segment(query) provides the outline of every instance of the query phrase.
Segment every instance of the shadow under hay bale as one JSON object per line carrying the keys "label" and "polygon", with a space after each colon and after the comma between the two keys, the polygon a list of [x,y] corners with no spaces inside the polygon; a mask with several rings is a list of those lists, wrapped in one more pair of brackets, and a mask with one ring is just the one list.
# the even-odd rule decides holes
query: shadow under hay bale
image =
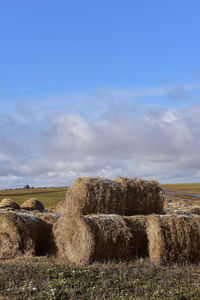
{"label": "shadow under hay bale", "polygon": [[58,220],[61,214],[57,213],[38,213],[37,216],[43,223],[45,233],[43,237],[40,241],[39,247],[40,251],[39,250],[39,255],[53,255],[55,254],[57,250],[54,238],[53,232],[53,226]]}
{"label": "shadow under hay bale", "polygon": [[155,213],[156,214],[161,214],[163,211],[164,199],[164,195],[160,186],[158,182],[154,180],[145,180],[138,178],[129,178],[119,177],[115,179],[120,185],[124,195],[125,201],[125,215],[146,215]]}
{"label": "shadow under hay bale", "polygon": [[175,263],[179,264],[190,263],[200,263],[200,217],[198,216],[167,215],[153,215],[148,218],[147,231],[148,238],[149,242],[149,256],[151,261],[157,264],[171,264]]}
{"label": "shadow under hay bale", "polygon": [[130,242],[131,244],[131,256],[134,257],[147,257],[148,255],[148,240],[146,230],[147,220],[148,216],[136,215],[138,216],[127,216],[123,217],[123,219],[126,223],[126,225],[130,228],[131,232],[131,238]]}
{"label": "shadow under hay bale", "polygon": [[[58,251],[58,256],[65,257],[69,262],[77,264],[85,264],[97,261],[101,262],[114,260],[115,261],[126,260],[126,261],[147,253],[147,240],[145,232],[145,223],[143,218],[142,221],[142,225],[139,226],[140,220],[136,221],[137,217],[129,217],[124,218],[118,215],[89,215],[81,217],[76,217],[72,215],[63,214],[54,226],[53,230]],[[139,248],[145,246],[146,250]],[[134,218],[133,222],[130,218]]]}
{"label": "shadow under hay bale", "polygon": [[26,210],[37,210],[41,212],[43,212],[45,209],[44,205],[39,200],[35,198],[32,198],[25,201],[25,202],[21,204],[20,208],[22,208]]}
{"label": "shadow under hay bale", "polygon": [[159,213],[161,213],[163,209],[163,202],[164,198],[159,184],[155,180],[150,181],[134,178],[125,178],[119,177],[115,181],[103,178],[95,177],[77,178],[68,190],[66,194],[65,207],[65,212],[83,215],[102,213],[108,214],[129,215]]}
{"label": "shadow under hay bale", "polygon": [[0,209],[10,208],[15,209],[19,209],[20,207],[17,203],[12,200],[8,198],[3,199],[0,203]]}

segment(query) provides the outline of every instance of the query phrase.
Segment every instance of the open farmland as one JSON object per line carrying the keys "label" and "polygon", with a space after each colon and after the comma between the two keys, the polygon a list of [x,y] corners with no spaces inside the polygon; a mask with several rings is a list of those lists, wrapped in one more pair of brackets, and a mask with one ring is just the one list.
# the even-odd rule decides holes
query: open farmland
{"label": "open farmland", "polygon": [[[146,257],[131,259],[127,262],[118,261],[118,264],[114,259],[105,264],[94,260],[93,264],[81,265],[75,265],[71,263],[67,263],[65,259],[61,258],[39,256],[31,257],[28,255],[8,260],[2,260],[0,264],[0,293],[1,299],[178,299],[200,299],[200,269],[198,264],[193,264],[184,263],[180,265],[175,264],[171,265],[156,265]],[[1,199],[5,198],[9,198],[15,201],[19,204],[30,198],[37,198],[49,209],[55,206],[59,201],[64,199],[67,188],[52,188],[50,189],[25,189],[0,191]],[[86,221],[88,216],[84,216]],[[107,224],[103,222],[103,227]],[[60,226],[62,233],[64,231]]]}
{"label": "open farmland", "polygon": [[67,188],[57,187],[59,188],[45,188],[17,189],[4,190],[0,190],[0,201],[5,198],[7,198],[11,199],[16,202],[20,205],[25,201],[31,198],[36,198],[42,202],[45,207],[45,208],[50,209],[56,206],[56,204],[60,201],[64,200]]}
{"label": "open farmland", "polygon": [[195,194],[199,194],[200,196],[200,183],[178,183],[174,184],[163,184],[161,185],[163,189],[175,192],[188,193]]}

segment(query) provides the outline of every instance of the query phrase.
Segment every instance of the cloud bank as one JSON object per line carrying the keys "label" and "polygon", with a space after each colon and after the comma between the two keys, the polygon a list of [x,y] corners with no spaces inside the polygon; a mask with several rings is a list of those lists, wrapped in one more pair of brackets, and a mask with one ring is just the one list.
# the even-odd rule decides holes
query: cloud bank
{"label": "cloud bank", "polygon": [[[0,188],[19,187],[29,184],[35,186],[58,186],[71,184],[77,176],[102,176],[112,178],[119,176],[128,176],[150,178],[155,178],[163,182],[188,182],[199,181],[200,171],[200,106],[197,101],[187,101],[188,96],[184,98],[185,105],[180,104],[180,95],[183,95],[183,89],[170,89],[156,88],[155,93],[165,93],[166,99],[148,102],[143,97],[148,97],[147,92],[153,93],[153,88],[143,93],[140,91],[139,100],[136,90],[134,93],[118,91],[98,91],[92,94],[78,95],[51,95],[39,101],[35,99],[15,101],[0,112]],[[192,86],[187,86],[187,92],[192,90]],[[174,99],[176,105],[171,104]]]}

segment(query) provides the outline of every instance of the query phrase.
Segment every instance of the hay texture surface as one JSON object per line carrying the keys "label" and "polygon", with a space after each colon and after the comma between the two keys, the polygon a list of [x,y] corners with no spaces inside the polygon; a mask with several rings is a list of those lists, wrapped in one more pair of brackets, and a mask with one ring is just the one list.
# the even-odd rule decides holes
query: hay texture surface
{"label": "hay texture surface", "polygon": [[43,223],[36,217],[29,215],[25,214],[21,214],[14,212],[0,211],[0,224],[1,222],[0,231],[0,259],[8,259],[25,254],[37,255],[40,250],[40,242],[43,237],[45,233]]}
{"label": "hay texture surface", "polygon": [[65,208],[65,200],[63,200],[59,201],[56,205],[55,210],[57,212],[63,212]]}
{"label": "hay texture surface", "polygon": [[[117,215],[107,215],[103,214],[99,215],[90,215],[78,217],[65,214],[59,218],[53,229],[58,253],[58,255],[66,258],[69,262],[77,264],[83,264],[90,263],[94,261],[110,261],[129,260],[143,252],[147,253],[147,240],[145,232],[145,222],[143,218],[140,226],[140,220],[136,221],[137,217],[131,217],[125,219],[121,216]],[[146,246],[146,250],[140,249]],[[129,218],[134,218],[133,222]],[[145,241],[141,241],[143,237]]]}
{"label": "hay texture surface", "polygon": [[96,177],[85,177],[83,178],[77,178],[75,181],[66,193],[65,209],[69,213],[79,214],[83,215],[101,213],[110,214],[114,213],[119,214],[124,214],[125,209],[123,196],[120,185],[116,182],[112,180]]}
{"label": "hay texture surface", "polygon": [[32,198],[28,200],[27,200],[23,203],[21,204],[21,208],[22,208],[26,210],[37,210],[41,212],[43,212],[45,209],[44,205],[37,199],[36,198]]}
{"label": "hay texture surface", "polygon": [[125,205],[125,211],[124,215],[146,215],[156,213],[154,214],[159,214],[163,212],[164,198],[161,188],[158,182],[154,180],[145,180],[138,178],[130,178],[118,177],[116,180],[120,185],[123,193]]}
{"label": "hay texture surface", "polygon": [[8,198],[3,199],[0,203],[0,209],[3,208],[1,209],[10,208],[15,209],[19,209],[20,207],[17,203],[12,200]]}
{"label": "hay texture surface", "polygon": [[130,215],[142,214],[161,213],[163,209],[163,195],[159,184],[155,181],[149,181],[136,178],[126,178],[118,177],[115,181],[103,178],[95,177],[88,177],[84,178],[78,178],[67,191],[64,211],[71,214],[73,213],[82,215],[95,214],[101,213],[106,214]]}
{"label": "hay texture surface", "polygon": [[200,206],[195,206],[191,207],[188,211],[189,211],[189,213],[193,214],[200,215]]}
{"label": "hay texture surface", "polygon": [[170,264],[175,263],[179,264],[186,263],[195,263],[200,262],[200,217],[198,216],[166,215],[160,216],[152,215],[154,216],[150,216],[148,220],[147,231],[149,243],[149,255],[151,261],[157,264]]}

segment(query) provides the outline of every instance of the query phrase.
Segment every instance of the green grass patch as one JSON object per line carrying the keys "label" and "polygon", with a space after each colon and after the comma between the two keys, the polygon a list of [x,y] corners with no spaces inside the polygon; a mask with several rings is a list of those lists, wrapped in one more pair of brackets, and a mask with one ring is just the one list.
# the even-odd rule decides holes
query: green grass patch
{"label": "green grass patch", "polygon": [[149,260],[138,260],[130,263],[108,264],[99,264],[83,267],[70,267],[63,263],[58,264],[52,261],[46,261],[35,263],[11,263],[5,262],[0,265],[0,288],[2,299],[200,299],[200,271],[198,266],[181,266],[166,267],[156,266],[150,263]]}
{"label": "green grass patch", "polygon": [[4,199],[5,198],[9,198],[16,202],[20,205],[25,201],[31,198],[36,198],[40,200],[47,209],[50,209],[54,207],[60,201],[65,199],[65,195],[67,190],[67,188],[43,188],[39,189],[35,188],[33,189],[26,189],[6,190],[1,190],[0,193],[0,200]]}
{"label": "green grass patch", "polygon": [[163,184],[161,185],[163,189],[176,192],[189,193],[196,194],[200,194],[200,183],[186,183],[182,184],[178,183],[179,184]]}

